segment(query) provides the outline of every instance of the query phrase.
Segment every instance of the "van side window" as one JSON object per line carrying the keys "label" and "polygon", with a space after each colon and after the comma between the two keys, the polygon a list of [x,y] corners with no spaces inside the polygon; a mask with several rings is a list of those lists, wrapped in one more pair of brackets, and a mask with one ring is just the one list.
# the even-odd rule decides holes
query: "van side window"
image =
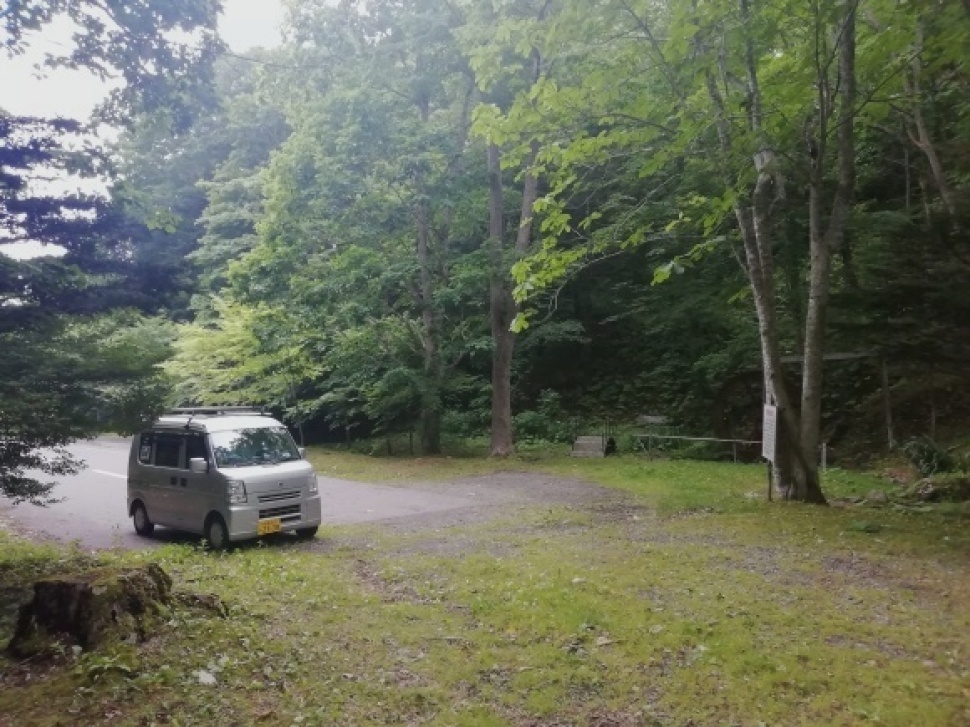
{"label": "van side window", "polygon": [[142,433],[140,437],[138,455],[138,461],[143,464],[150,464],[151,458],[153,439],[152,433]]}
{"label": "van side window", "polygon": [[157,434],[155,437],[155,460],[154,465],[162,467],[179,467],[179,457],[182,437],[179,435]]}
{"label": "van side window", "polygon": [[196,458],[206,459],[207,463],[209,459],[205,442],[204,436],[196,434],[187,437],[187,443],[185,468],[188,468],[190,460]]}

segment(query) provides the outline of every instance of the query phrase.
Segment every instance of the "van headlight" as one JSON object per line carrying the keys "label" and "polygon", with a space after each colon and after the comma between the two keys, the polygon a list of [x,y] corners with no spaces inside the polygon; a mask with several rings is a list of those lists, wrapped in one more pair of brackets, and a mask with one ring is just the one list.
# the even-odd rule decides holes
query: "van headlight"
{"label": "van headlight", "polygon": [[227,480],[227,499],[230,504],[236,504],[245,503],[247,500],[247,495],[244,481],[240,480]]}
{"label": "van headlight", "polygon": [[309,477],[307,482],[308,492],[311,494],[316,494],[318,491],[318,484],[316,472],[312,472]]}

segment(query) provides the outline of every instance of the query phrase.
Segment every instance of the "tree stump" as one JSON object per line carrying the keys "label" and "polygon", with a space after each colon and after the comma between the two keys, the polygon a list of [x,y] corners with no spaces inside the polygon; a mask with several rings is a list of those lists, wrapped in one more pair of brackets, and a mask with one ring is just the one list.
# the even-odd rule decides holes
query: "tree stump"
{"label": "tree stump", "polygon": [[156,563],[140,568],[103,568],[81,574],[50,578],[35,583],[33,601],[21,606],[15,633],[8,646],[9,652],[20,659],[50,650],[55,644],[67,641],[88,650],[111,640],[125,640],[133,643],[145,640],[170,609],[172,580]]}

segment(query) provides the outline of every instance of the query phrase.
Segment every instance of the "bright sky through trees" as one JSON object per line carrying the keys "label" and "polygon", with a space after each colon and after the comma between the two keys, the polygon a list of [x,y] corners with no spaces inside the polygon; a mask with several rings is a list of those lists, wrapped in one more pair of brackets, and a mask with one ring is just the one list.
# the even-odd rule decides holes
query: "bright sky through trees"
{"label": "bright sky through trees", "polygon": [[[47,69],[38,70],[46,54],[63,52],[70,42],[71,23],[62,19],[53,23],[33,38],[25,54],[14,58],[0,57],[0,90],[0,109],[12,114],[87,119],[96,105],[103,100],[110,86],[87,70]],[[282,6],[280,0],[225,0],[223,13],[220,19],[220,33],[233,52],[240,53],[255,47],[275,47],[281,42]],[[14,257],[30,257],[41,252],[33,242],[3,246],[3,252]]]}
{"label": "bright sky through trees", "polygon": [[[46,52],[61,52],[70,40],[70,23],[59,20],[36,37],[25,55],[12,59],[0,58],[0,75],[3,89],[0,108],[14,114],[34,114],[43,116],[62,115],[74,118],[86,118],[105,94],[105,85],[87,70],[72,71],[65,69],[44,72],[45,78],[40,78],[34,66],[43,60]],[[220,20],[220,32],[232,51],[241,52],[257,46],[273,47],[281,43],[280,26],[284,17],[280,0],[226,0],[224,12]]]}

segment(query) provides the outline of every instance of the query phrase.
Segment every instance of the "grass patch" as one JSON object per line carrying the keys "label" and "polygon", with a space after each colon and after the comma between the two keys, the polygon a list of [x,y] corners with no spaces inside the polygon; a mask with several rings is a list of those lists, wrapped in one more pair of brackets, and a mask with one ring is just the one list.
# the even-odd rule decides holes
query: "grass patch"
{"label": "grass patch", "polygon": [[453,454],[431,457],[401,457],[373,456],[331,447],[308,447],[308,459],[320,475],[346,479],[374,482],[446,481],[463,477],[491,474],[502,471],[544,471],[544,464],[561,461],[569,450],[565,446],[560,449],[546,449],[521,453],[505,459],[492,459],[484,457],[478,450],[470,451],[456,450]]}
{"label": "grass patch", "polygon": [[[329,528],[316,542],[245,546],[223,555],[180,544],[143,552],[109,552],[99,557],[112,565],[156,561],[174,577],[177,588],[217,593],[231,610],[226,620],[181,611],[147,644],[94,654],[66,653],[49,663],[0,662],[0,714],[12,724],[347,724],[511,725],[612,724],[960,725],[970,723],[970,565],[965,514],[888,508],[821,508],[765,501],[764,468],[719,463],[653,462],[630,458],[578,461],[556,456],[513,462],[457,459],[391,460],[315,451],[312,456],[323,475],[384,480],[442,480],[505,469],[534,469],[601,482],[628,495],[606,504],[525,507],[492,521],[439,529],[398,532],[379,526]],[[90,564],[83,554],[4,538],[0,544],[0,573],[22,593],[35,575]],[[834,471],[825,484],[828,494],[851,497],[885,486],[879,479]],[[9,638],[13,622],[7,609],[0,618],[0,640]],[[876,523],[879,529],[852,527],[856,522]]]}

